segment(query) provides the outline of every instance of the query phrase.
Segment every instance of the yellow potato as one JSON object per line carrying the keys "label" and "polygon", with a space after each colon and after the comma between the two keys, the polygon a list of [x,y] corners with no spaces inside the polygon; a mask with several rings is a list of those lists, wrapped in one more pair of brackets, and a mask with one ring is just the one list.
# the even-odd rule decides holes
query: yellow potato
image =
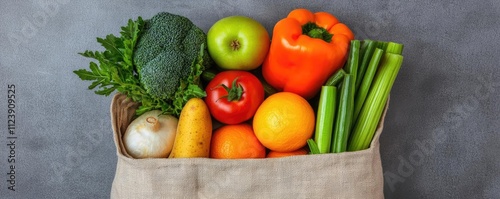
{"label": "yellow potato", "polygon": [[192,98],[185,105],[180,114],[178,123],[176,136],[171,154],[170,154],[169,158],[180,158],[209,157],[210,143],[212,135],[212,125],[211,116],[208,107],[202,99],[196,98]]}

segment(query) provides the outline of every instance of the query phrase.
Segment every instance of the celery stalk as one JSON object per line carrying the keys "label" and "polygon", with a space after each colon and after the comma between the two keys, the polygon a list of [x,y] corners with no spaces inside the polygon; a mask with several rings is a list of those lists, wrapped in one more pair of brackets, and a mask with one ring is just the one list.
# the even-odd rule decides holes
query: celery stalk
{"label": "celery stalk", "polygon": [[313,139],[308,139],[307,142],[308,146],[310,150],[310,154],[320,154],[320,153],[319,149],[317,145]]}
{"label": "celery stalk", "polygon": [[379,48],[385,51],[389,42],[381,41],[377,41],[377,48]]}
{"label": "celery stalk", "polygon": [[344,152],[346,149],[349,136],[349,130],[352,125],[352,119],[353,101],[353,97],[352,93],[354,92],[354,80],[350,74],[348,74],[344,77],[340,91],[340,95],[339,104],[337,110],[337,114],[335,124],[332,148],[331,150],[333,153],[337,153]]}
{"label": "celery stalk", "polygon": [[362,81],[368,65],[371,59],[376,47],[376,43],[375,41],[367,40],[365,42],[366,46],[364,51],[365,52],[361,51],[360,56],[361,61],[357,72],[356,83],[356,88],[355,86],[356,93],[357,93]]}
{"label": "celery stalk", "polygon": [[369,42],[370,41],[372,40],[365,39],[365,40],[360,41],[360,54],[359,52],[360,57],[363,57],[365,52],[366,52]]}
{"label": "celery stalk", "polygon": [[346,73],[341,67],[339,70],[338,70],[326,81],[325,86],[337,86],[342,80]]}
{"label": "celery stalk", "polygon": [[403,47],[405,47],[401,44],[393,42],[388,42],[386,46],[385,51],[387,53],[391,53],[395,54],[402,55]]}
{"label": "celery stalk", "polygon": [[346,73],[351,75],[351,77],[354,81],[354,83],[355,83],[357,76],[358,67],[359,63],[359,59],[360,41],[358,40],[352,40],[351,42],[350,49],[346,66],[344,68]]}
{"label": "celery stalk", "polygon": [[360,86],[356,92],[354,107],[354,114],[353,118],[355,122],[356,121],[363,105],[370,89],[372,82],[378,68],[380,61],[381,58],[383,54],[384,54],[382,49],[376,48],[371,58],[367,68],[366,73],[363,77],[363,79]]}
{"label": "celery stalk", "polygon": [[336,108],[337,91],[336,87],[332,86],[322,86],[319,102],[317,114],[316,124],[315,135],[314,139],[319,149],[319,153],[329,153],[331,144],[332,138],[333,125],[335,116]]}

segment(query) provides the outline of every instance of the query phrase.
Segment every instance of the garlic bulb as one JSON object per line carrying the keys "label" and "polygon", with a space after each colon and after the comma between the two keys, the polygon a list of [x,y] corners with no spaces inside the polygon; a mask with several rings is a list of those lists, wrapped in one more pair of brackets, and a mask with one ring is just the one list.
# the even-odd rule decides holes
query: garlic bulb
{"label": "garlic bulb", "polygon": [[128,153],[133,157],[138,159],[145,158],[167,158],[171,152],[175,138],[178,121],[176,117],[169,115],[161,115],[161,111],[157,110],[153,110],[145,113],[132,121],[129,125],[123,137],[124,145]]}

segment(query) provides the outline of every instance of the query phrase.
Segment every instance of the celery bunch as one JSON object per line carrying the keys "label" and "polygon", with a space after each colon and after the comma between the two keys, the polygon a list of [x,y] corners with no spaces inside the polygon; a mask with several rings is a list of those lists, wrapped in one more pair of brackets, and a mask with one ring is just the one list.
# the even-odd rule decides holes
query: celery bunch
{"label": "celery bunch", "polygon": [[[403,49],[403,45],[397,43],[389,42],[381,59],[376,73],[372,83],[370,84],[368,95],[364,101],[358,103],[359,114],[351,132],[351,137],[348,144],[348,151],[355,151],[369,148],[372,139],[382,115],[385,106],[390,92],[401,66],[403,62],[403,57],[401,54]],[[376,56],[381,56],[377,54]]]}
{"label": "celery bunch", "polygon": [[349,55],[345,66],[332,75],[326,82],[322,89],[318,108],[316,129],[314,139],[307,140],[312,154],[327,153],[338,153],[348,151],[355,151],[369,148],[377,127],[379,123],[389,95],[403,61],[402,51],[404,46],[398,43],[367,40],[361,41],[352,39]]}

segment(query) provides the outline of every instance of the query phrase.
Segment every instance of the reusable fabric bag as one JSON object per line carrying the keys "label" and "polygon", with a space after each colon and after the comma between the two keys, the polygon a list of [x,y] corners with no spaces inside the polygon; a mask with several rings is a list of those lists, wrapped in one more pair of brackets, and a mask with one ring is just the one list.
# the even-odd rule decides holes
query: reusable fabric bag
{"label": "reusable fabric bag", "polygon": [[379,149],[379,137],[382,131],[387,105],[369,149],[353,152],[347,152],[335,154],[307,155],[279,158],[257,159],[223,160],[204,158],[163,159],[133,159],[124,148],[122,137],[134,115],[137,105],[122,94],[116,94],[112,100],[111,109],[111,119],[118,159],[115,176],[111,190],[111,198],[218,198],[358,198],[362,199],[383,198],[383,174]]}

